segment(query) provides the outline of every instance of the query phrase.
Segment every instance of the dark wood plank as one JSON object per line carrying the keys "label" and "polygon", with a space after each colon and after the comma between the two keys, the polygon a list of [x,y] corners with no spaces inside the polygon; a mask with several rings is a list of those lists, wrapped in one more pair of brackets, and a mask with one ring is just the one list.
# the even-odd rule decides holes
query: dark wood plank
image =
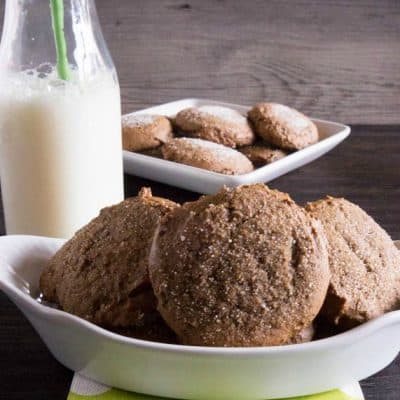
{"label": "dark wood plank", "polygon": [[30,324],[17,308],[8,299],[1,291],[0,294],[0,392],[0,400],[37,400],[41,399],[66,400],[72,377],[72,373],[54,359]]}
{"label": "dark wood plank", "polygon": [[136,8],[128,1],[111,2],[100,0],[98,6],[106,37],[117,66],[121,82],[124,111],[131,111],[145,104],[160,103],[183,97],[201,97],[221,100],[234,99],[236,103],[250,104],[266,99],[290,104],[316,117],[338,120],[350,123],[399,123],[400,92],[400,1],[395,1],[242,1],[139,1]]}
{"label": "dark wood plank", "polygon": [[[396,0],[329,0],[253,1],[230,0],[122,0],[116,1],[96,0],[105,36],[119,72],[124,112],[132,111],[141,107],[185,97],[198,97],[227,100],[249,105],[261,100],[268,99],[294,106],[313,116],[351,123],[386,124],[400,123],[400,2]],[[1,13],[5,0],[0,0]]]}
{"label": "dark wood plank", "polygon": [[[395,238],[400,239],[400,208],[398,207],[400,195],[400,177],[398,169],[400,164],[400,127],[375,127],[359,126],[353,128],[353,133],[350,138],[330,153],[318,160],[270,183],[271,187],[290,192],[295,199],[301,203],[321,197],[328,193],[337,196],[343,196],[361,205]],[[0,293],[0,400],[10,400],[26,398],[37,400],[48,398],[64,400],[72,374],[53,359],[29,324],[17,309]],[[362,382],[367,400],[398,400],[400,389],[400,358],[378,374]],[[127,176],[125,181],[127,196],[136,195],[141,186],[150,186],[155,194],[173,199],[180,202],[196,199],[199,195],[131,176]],[[0,221],[0,234],[4,234],[4,225]]]}

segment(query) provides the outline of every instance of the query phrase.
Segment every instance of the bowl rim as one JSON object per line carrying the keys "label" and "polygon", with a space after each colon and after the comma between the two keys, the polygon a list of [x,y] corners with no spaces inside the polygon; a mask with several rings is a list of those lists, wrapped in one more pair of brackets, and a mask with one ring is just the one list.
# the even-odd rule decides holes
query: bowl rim
{"label": "bowl rim", "polygon": [[[335,349],[344,345],[349,345],[361,339],[371,335],[377,331],[394,324],[400,324],[400,310],[392,311],[349,330],[330,337],[304,343],[275,346],[240,347],[210,347],[163,343],[133,338],[115,333],[74,315],[61,310],[52,308],[38,302],[29,293],[22,290],[4,278],[4,274],[0,274],[0,288],[9,296],[12,301],[17,302],[22,310],[50,320],[67,321],[81,326],[98,336],[125,345],[130,345],[147,350],[153,350],[178,354],[202,356],[214,356],[235,357],[279,355],[297,354],[303,352],[317,352],[321,350]],[[9,235],[0,238],[0,242],[6,238],[13,238],[17,240],[22,238],[33,240],[41,239],[41,243],[53,241],[62,244],[64,240],[22,235]],[[6,268],[11,273],[18,275],[16,270],[0,255],[0,269]],[[400,248],[400,241],[395,242],[396,246]]]}

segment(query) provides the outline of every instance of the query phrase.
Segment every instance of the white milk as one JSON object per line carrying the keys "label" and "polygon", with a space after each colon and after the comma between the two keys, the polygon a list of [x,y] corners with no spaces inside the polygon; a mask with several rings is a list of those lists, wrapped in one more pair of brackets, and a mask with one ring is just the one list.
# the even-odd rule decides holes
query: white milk
{"label": "white milk", "polygon": [[41,79],[36,73],[25,73],[3,76],[0,82],[0,173],[7,234],[19,233],[68,238],[79,228],[96,216],[101,208],[123,200],[123,182],[119,87],[109,74],[85,83],[56,81],[51,74]]}

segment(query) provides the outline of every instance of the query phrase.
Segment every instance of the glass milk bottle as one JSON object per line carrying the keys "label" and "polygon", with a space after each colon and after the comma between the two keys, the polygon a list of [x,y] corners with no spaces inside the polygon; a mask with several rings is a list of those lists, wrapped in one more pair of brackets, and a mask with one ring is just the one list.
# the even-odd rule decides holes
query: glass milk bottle
{"label": "glass milk bottle", "polygon": [[0,178],[7,234],[31,234],[66,238],[71,237],[76,230],[96,216],[101,208],[123,200],[123,184],[119,86],[114,66],[103,38],[93,0],[7,0],[2,39],[0,47]]}

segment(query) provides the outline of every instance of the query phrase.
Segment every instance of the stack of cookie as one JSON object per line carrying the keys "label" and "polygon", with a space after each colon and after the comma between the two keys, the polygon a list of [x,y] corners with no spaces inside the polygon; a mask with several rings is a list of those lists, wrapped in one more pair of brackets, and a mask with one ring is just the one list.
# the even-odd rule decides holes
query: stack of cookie
{"label": "stack of cookie", "polygon": [[298,343],[311,340],[317,328],[316,337],[321,337],[320,331],[339,331],[350,328],[395,309],[400,306],[400,254],[386,232],[360,208],[344,199],[327,198],[300,207],[286,194],[258,184],[223,190],[217,194],[181,205],[153,196],[149,189],[143,189],[138,196],[103,210],[99,216],[82,229],[56,253],[44,270],[39,283],[45,299],[56,304],[62,309],[118,333],[148,340],[207,346],[266,346]]}
{"label": "stack of cookie", "polygon": [[304,148],[318,141],[318,131],[315,125],[309,118],[297,111],[286,106],[274,103],[260,103],[253,107],[246,118],[237,111],[226,107],[212,105],[208,105],[181,110],[171,121],[166,117],[158,115],[138,114],[125,116],[122,120],[123,136],[123,145],[125,150],[137,152],[220,173],[231,175],[238,175],[250,172],[254,169],[278,160],[286,156],[290,152]]}

